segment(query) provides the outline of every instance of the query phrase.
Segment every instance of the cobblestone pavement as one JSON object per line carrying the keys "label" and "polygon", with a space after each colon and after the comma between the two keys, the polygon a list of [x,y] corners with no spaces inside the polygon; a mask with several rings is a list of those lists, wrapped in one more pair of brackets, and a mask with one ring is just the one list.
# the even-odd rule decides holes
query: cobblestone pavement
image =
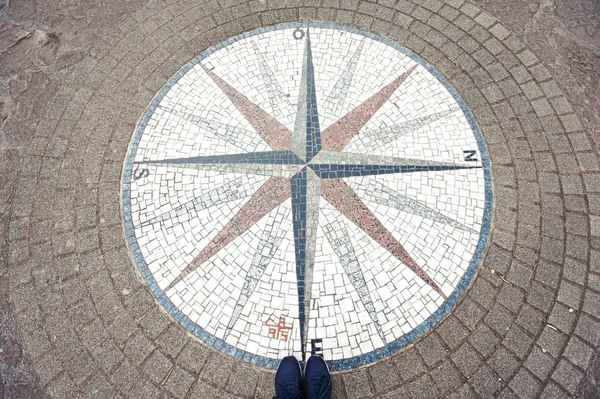
{"label": "cobblestone pavement", "polygon": [[128,251],[121,214],[121,171],[135,126],[153,97],[178,69],[207,48],[246,31],[283,22],[322,21],[356,27],[391,40],[413,51],[440,72],[462,97],[481,129],[490,157],[494,189],[494,206],[490,240],[477,275],[453,312],[415,344],[374,364],[334,374],[334,396],[341,398],[377,397],[528,398],[597,397],[600,362],[598,355],[600,323],[600,101],[600,38],[598,1],[536,0],[418,1],[394,0],[248,1],[1,1],[0,6],[0,283],[2,295],[0,325],[2,392],[8,398],[134,397],[271,398],[274,372],[234,359],[188,335],[178,323],[163,312],[137,273]]}

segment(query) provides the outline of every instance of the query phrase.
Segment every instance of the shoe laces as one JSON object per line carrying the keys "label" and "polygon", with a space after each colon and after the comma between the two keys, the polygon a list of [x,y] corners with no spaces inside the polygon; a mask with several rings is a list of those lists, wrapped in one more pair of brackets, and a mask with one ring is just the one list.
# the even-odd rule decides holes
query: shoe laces
{"label": "shoe laces", "polygon": [[308,385],[310,391],[311,397],[318,398],[324,398],[328,391],[329,385],[327,382],[327,375],[319,375],[311,378]]}
{"label": "shoe laces", "polygon": [[286,397],[280,399],[302,399],[303,395],[301,390],[298,386],[298,381],[296,377],[290,376],[283,379],[282,383],[282,387]]}

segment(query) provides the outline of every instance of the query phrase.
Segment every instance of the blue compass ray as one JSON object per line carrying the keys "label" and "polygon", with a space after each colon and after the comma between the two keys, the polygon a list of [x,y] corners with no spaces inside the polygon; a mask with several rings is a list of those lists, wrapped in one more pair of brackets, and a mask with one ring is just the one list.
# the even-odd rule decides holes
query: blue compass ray
{"label": "blue compass ray", "polygon": [[321,181],[309,168],[304,168],[291,179],[292,215],[296,265],[300,331],[303,353],[308,333],[308,323],[306,322],[309,318],[310,302],[312,287],[314,260],[316,247],[317,229]]}
{"label": "blue compass ray", "polygon": [[357,176],[363,176],[402,173],[449,171],[463,169],[469,169],[482,168],[479,166],[446,165],[388,165],[338,164],[312,164],[308,166],[314,171],[316,175],[323,179],[333,179]]}
{"label": "blue compass ray", "polygon": [[301,158],[308,162],[322,149],[321,136],[316,98],[316,89],[310,37],[310,33],[308,29],[307,30],[305,45],[303,57],[303,63],[299,94],[298,98],[297,113],[294,130],[293,145],[293,151]]}
{"label": "blue compass ray", "polygon": [[456,166],[457,164],[452,162],[436,161],[422,159],[406,158],[382,155],[378,155],[350,152],[340,152],[323,150],[313,158],[310,164],[334,164],[338,165],[345,164],[376,165],[411,166]]}
{"label": "blue compass ray", "polygon": [[306,203],[307,189],[306,168],[303,168],[301,171],[291,178],[292,214],[295,252],[299,314],[301,341],[304,345],[305,339],[305,312],[309,312],[309,306],[306,306],[305,297],[306,297],[305,284],[306,262]]}
{"label": "blue compass ray", "polygon": [[[319,177],[309,168],[305,167],[291,178],[292,211],[296,266],[300,330],[302,353],[304,359],[308,333],[308,325],[315,253],[321,184]],[[314,158],[322,149],[320,128],[316,97],[316,89],[309,28],[307,28],[306,39],[303,58],[303,66],[297,112],[293,140],[293,150],[301,158],[308,162]]]}
{"label": "blue compass ray", "polygon": [[155,167],[165,167],[171,169],[192,169],[222,173],[232,173],[250,175],[259,175],[273,177],[279,177],[290,178],[301,169],[304,165],[280,163],[195,163],[179,163],[173,164],[167,161],[163,162],[157,162],[149,165]]}
{"label": "blue compass ray", "polygon": [[[171,289],[259,220],[264,215],[291,197],[301,346],[303,359],[306,355],[311,295],[319,213],[319,201],[323,198],[380,244],[443,297],[447,298],[437,284],[410,256],[406,250],[391,234],[342,179],[346,177],[481,168],[449,163],[360,154],[341,154],[350,139],[389,99],[417,66],[412,67],[342,118],[330,133],[323,136],[326,148],[333,151],[324,151],[317,104],[315,77],[309,29],[307,28],[300,88],[293,133],[288,130],[209,70],[205,70],[255,128],[257,132],[276,151],[270,151],[143,161],[135,164],[158,165],[192,168],[230,168],[251,173],[258,168],[263,175],[272,173],[272,177],[259,189],[236,215],[182,272],[170,284],[167,290]],[[374,321],[379,335],[385,341],[369,292],[355,255],[351,255],[347,232],[341,231],[328,236],[329,241],[341,240],[336,252],[365,307]],[[251,293],[255,288],[270,258],[256,255],[226,331],[231,331]],[[374,132],[367,138],[388,140],[443,116],[437,114],[402,126]],[[262,248],[271,252],[278,238],[266,232],[261,239]],[[347,128],[355,129],[349,135]]]}
{"label": "blue compass ray", "polygon": [[274,151],[260,152],[206,156],[195,157],[177,158],[159,160],[141,161],[135,163],[137,164],[156,164],[167,165],[190,164],[270,164],[293,165],[301,165],[305,163],[289,150],[282,150],[280,151]]}
{"label": "blue compass ray", "polygon": [[316,97],[316,89],[311,47],[309,30],[307,28],[307,49],[306,53],[307,61],[307,84],[306,88],[307,92],[306,133],[306,162],[309,162],[322,148],[321,142],[319,121]]}
{"label": "blue compass ray", "polygon": [[294,126],[292,149],[296,155],[302,159],[306,159],[307,119],[307,79],[308,58],[307,56],[309,43],[306,41],[304,50],[302,71],[296,113],[296,118]]}

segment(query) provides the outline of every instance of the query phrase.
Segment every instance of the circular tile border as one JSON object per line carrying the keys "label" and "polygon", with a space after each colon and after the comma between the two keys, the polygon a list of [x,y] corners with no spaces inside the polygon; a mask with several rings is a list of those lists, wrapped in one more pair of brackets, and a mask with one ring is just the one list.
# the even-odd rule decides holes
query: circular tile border
{"label": "circular tile border", "polygon": [[[458,94],[439,72],[415,54],[391,41],[360,29],[329,23],[317,23],[308,26],[318,28],[328,28],[358,34],[387,45],[406,55],[423,67],[436,78],[458,103],[476,138],[483,167],[485,183],[485,205],[483,217],[483,223],[475,252],[469,266],[454,291],[442,305],[422,323],[410,332],[381,348],[362,355],[340,360],[331,360],[327,362],[331,371],[343,371],[379,361],[398,351],[402,350],[424,335],[450,313],[466,290],[476,273],[486,248],[492,216],[492,183],[490,166],[486,148],[479,129],[467,107]],[[130,183],[134,169],[133,165],[137,147],[148,122],[156,108],[167,93],[179,80],[187,72],[205,58],[217,51],[244,38],[280,29],[289,29],[305,27],[306,23],[286,23],[258,29],[240,34],[208,49],[182,67],[161,89],[153,99],[135,131],[123,171],[123,192],[122,201],[124,212],[125,228],[129,246],[140,273],[156,299],[167,313],[192,334],[222,352],[255,365],[276,370],[280,361],[250,353],[235,347],[210,334],[191,320],[177,308],[159,286],[149,269],[140,250],[134,230],[131,212]]]}
{"label": "circular tile border", "polygon": [[[152,3],[123,22],[122,29],[109,32],[76,68],[46,107],[46,118],[30,142],[13,202],[9,252],[11,296],[26,349],[50,395],[65,398],[100,388],[139,395],[164,390],[176,394],[177,387],[206,392],[216,388],[239,395],[272,389],[272,374],[235,363],[185,336],[160,313],[145,287],[130,274],[131,262],[126,252],[120,220],[118,186],[127,145],[138,116],[169,76],[203,49],[244,31],[281,22],[323,19],[353,25],[386,36],[422,55],[457,88],[473,113],[484,134],[492,163],[495,200],[492,239],[478,278],[452,314],[415,345],[380,363],[334,376],[334,388],[359,395],[452,392],[458,395],[497,393],[525,395],[531,393],[566,397],[574,392],[583,373],[585,355],[593,350],[600,298],[595,286],[600,258],[597,221],[600,186],[598,159],[579,121],[555,81],[535,56],[505,27],[470,3],[459,0],[442,3],[431,1],[416,5],[401,1],[389,7],[368,2],[345,2],[332,6],[290,8],[257,2],[232,4],[222,8],[216,3],[206,3],[206,14],[190,3],[165,7]],[[176,368],[165,381],[158,381],[158,368],[146,370],[160,359]],[[202,353],[200,365],[189,362],[190,353]],[[542,358],[548,367],[538,368],[534,360]],[[186,382],[173,385],[176,378]]]}

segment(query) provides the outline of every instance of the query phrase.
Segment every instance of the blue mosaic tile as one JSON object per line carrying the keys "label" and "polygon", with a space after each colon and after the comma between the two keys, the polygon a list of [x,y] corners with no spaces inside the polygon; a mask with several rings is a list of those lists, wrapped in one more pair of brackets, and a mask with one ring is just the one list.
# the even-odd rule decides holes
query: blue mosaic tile
{"label": "blue mosaic tile", "polygon": [[[439,73],[414,54],[390,41],[357,29],[328,24],[310,23],[311,29],[335,29],[360,35],[384,44],[409,57],[431,74],[443,85],[459,106],[472,131],[478,146],[478,153],[485,182],[485,201],[479,238],[469,266],[446,301],[418,327],[391,342],[355,357],[328,361],[333,369],[344,370],[376,361],[408,346],[425,333],[448,314],[475,275],[488,239],[492,208],[492,188],[489,161],[480,132],[472,116],[456,92]],[[149,125],[154,112],[177,82],[183,80],[195,66],[225,47],[242,39],[251,40],[257,33],[264,34],[283,29],[306,28],[306,24],[285,24],[262,29],[257,32],[246,32],[206,51],[180,70],[159,92],[151,104],[134,136],[124,171],[123,200],[127,234],[133,255],[146,282],[163,307],[188,329],[205,342],[237,358],[243,355],[244,360],[260,366],[274,369],[279,364],[276,360],[245,352],[215,337],[193,322],[174,305],[149,271],[138,245],[135,227],[136,218],[132,217],[131,197],[137,188],[131,185],[135,159],[143,133]],[[304,334],[304,317],[309,317],[309,306],[305,304],[305,290],[303,282],[306,275],[306,248],[307,244],[306,237],[299,232],[307,230],[307,219],[310,212],[306,172],[306,167],[292,190],[292,204],[296,200],[294,215],[298,216],[293,222],[296,245],[298,312],[300,316],[300,336]],[[453,171],[459,168],[452,166],[425,166],[419,165],[393,166],[382,164],[363,165],[321,163],[308,165],[321,180],[373,176],[389,173],[413,173]],[[306,162],[320,155],[322,147],[316,93],[319,88],[311,69],[312,60],[308,68],[308,86],[306,124]],[[180,158],[180,164],[193,162],[206,164],[235,165],[246,163],[280,165],[286,167],[293,164],[301,165],[295,155],[291,156],[288,151],[286,156],[277,158],[275,153],[264,154],[256,151],[250,155],[216,156],[200,159]],[[309,49],[309,60],[313,57]]]}

